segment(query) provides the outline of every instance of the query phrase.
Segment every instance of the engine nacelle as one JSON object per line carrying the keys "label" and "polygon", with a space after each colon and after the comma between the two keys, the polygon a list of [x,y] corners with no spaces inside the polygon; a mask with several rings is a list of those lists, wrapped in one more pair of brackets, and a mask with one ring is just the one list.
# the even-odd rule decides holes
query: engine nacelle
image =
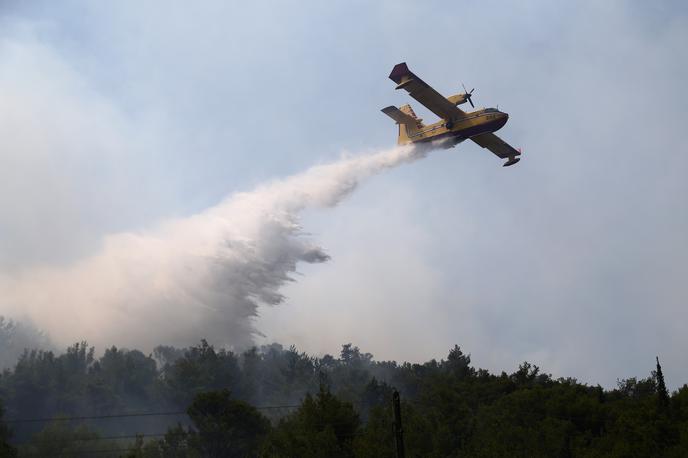
{"label": "engine nacelle", "polygon": [[448,100],[455,105],[459,105],[467,102],[468,98],[467,94],[463,93],[462,94],[458,94],[447,97]]}

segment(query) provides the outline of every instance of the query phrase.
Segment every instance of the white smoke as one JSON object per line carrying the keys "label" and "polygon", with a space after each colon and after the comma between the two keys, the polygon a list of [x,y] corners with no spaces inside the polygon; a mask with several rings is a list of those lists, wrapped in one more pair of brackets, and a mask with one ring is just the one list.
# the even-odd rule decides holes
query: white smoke
{"label": "white smoke", "polygon": [[159,344],[189,345],[204,337],[216,344],[236,348],[249,346],[257,332],[252,323],[261,304],[276,305],[284,300],[280,289],[296,270],[298,262],[316,263],[326,261],[329,256],[301,231],[298,214],[305,208],[334,206],[354,189],[362,179],[389,168],[422,157],[426,150],[406,146],[355,157],[346,157],[334,163],[312,167],[303,173],[262,186],[253,191],[231,195],[219,204],[191,217],[168,221],[149,231],[141,233],[121,233],[106,237],[100,252],[67,267],[35,269],[21,273],[0,275],[0,308],[15,317],[29,320],[45,331],[60,345],[84,339],[99,346],[125,343],[149,349]]}
{"label": "white smoke", "polygon": [[19,356],[27,349],[48,350],[52,350],[52,344],[45,334],[30,323],[22,322],[18,322],[0,315],[0,350],[0,370],[13,367],[16,363]]}

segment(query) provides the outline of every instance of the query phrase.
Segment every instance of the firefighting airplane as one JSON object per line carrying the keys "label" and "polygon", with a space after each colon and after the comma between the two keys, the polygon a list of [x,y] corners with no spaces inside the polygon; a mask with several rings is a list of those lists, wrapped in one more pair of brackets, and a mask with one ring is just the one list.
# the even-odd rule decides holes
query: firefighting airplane
{"label": "firefighting airplane", "polygon": [[393,119],[399,126],[398,144],[425,143],[437,140],[445,140],[446,149],[452,147],[469,138],[482,147],[488,149],[502,159],[508,159],[502,166],[510,166],[519,162],[521,151],[513,148],[493,133],[506,125],[509,115],[494,108],[485,108],[470,112],[464,112],[456,106],[468,102],[475,108],[471,99],[473,90],[469,92],[464,89],[464,93],[450,96],[446,98],[410,71],[405,62],[395,65],[389,77],[397,84],[396,89],[405,89],[415,99],[442,119],[438,122],[426,126],[416,115],[409,104],[398,108],[393,105],[380,110]]}

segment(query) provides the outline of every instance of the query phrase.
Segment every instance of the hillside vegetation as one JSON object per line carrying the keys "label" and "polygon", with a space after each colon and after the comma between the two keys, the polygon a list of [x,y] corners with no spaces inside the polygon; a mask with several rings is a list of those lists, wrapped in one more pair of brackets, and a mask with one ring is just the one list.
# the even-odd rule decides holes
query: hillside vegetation
{"label": "hillside vegetation", "polygon": [[317,357],[275,344],[237,354],[217,349],[203,341],[197,346],[185,349],[159,346],[152,355],[111,347],[98,359],[86,342],[75,344],[61,354],[27,350],[12,368],[0,376],[0,392],[4,413],[0,431],[0,456],[32,456],[229,457],[233,456],[344,457],[395,457],[391,402],[393,390],[401,392],[401,410],[406,456],[433,457],[462,456],[584,457],[688,456],[688,385],[668,394],[659,362],[647,362],[654,370],[645,378],[622,380],[611,390],[579,383],[574,379],[555,379],[526,361],[513,373],[494,374],[472,366],[470,357],[455,346],[444,360],[416,364],[379,361],[349,344],[343,346],[340,355]]}

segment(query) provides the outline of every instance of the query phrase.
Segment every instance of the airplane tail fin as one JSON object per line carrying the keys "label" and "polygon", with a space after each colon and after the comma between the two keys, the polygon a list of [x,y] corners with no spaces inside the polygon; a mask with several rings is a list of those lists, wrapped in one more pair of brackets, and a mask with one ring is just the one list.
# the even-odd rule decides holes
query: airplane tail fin
{"label": "airplane tail fin", "polygon": [[399,126],[398,144],[403,144],[411,142],[411,136],[423,127],[422,119],[418,118],[410,105],[407,104],[399,108],[392,106],[387,107],[381,110],[384,113],[394,120]]}

